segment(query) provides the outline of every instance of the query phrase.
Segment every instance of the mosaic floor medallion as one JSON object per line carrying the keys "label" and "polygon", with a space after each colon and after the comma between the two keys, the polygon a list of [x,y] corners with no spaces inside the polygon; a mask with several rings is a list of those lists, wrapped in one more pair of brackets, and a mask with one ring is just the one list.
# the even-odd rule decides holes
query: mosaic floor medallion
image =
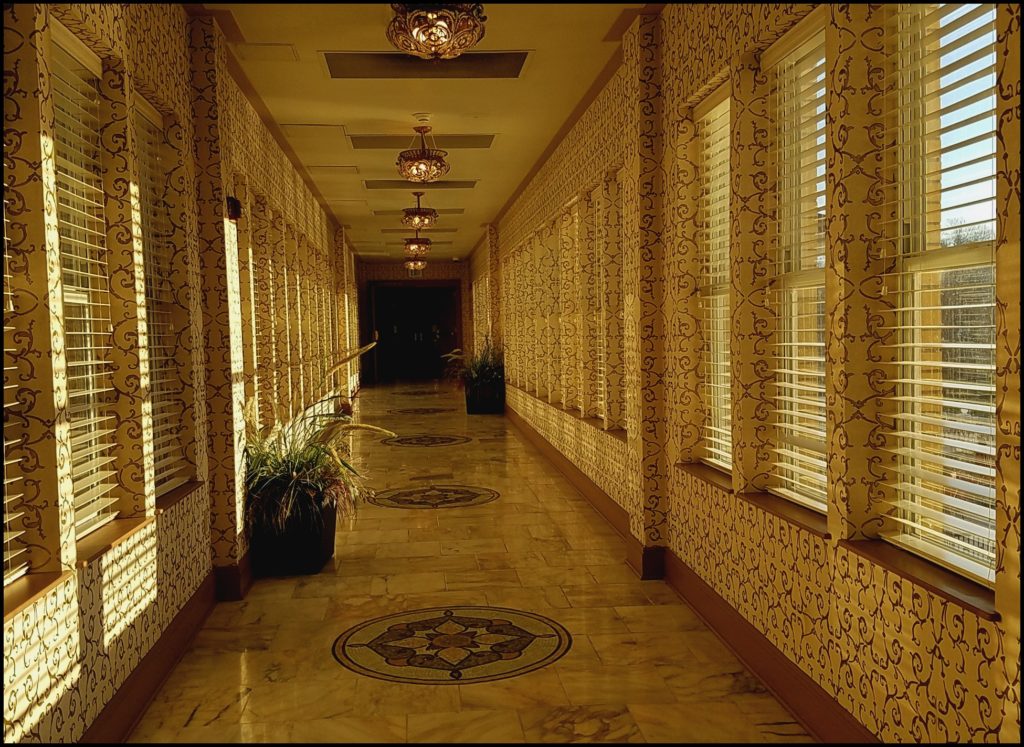
{"label": "mosaic floor medallion", "polygon": [[370,503],[383,507],[431,509],[465,507],[482,505],[495,500],[500,496],[499,492],[490,489],[472,486],[451,484],[437,485],[431,485],[408,488],[398,488],[380,491],[367,499]]}
{"label": "mosaic floor medallion", "polygon": [[364,622],[341,634],[334,643],[333,652],[337,661],[350,670],[371,677],[397,682],[417,684],[466,684],[504,679],[534,671],[556,661],[569,651],[572,641],[571,635],[562,625],[548,618],[529,612],[489,606],[455,606],[406,611]]}
{"label": "mosaic floor medallion", "polygon": [[388,414],[405,415],[425,415],[445,413],[455,411],[454,408],[426,407],[414,407],[410,408],[405,408],[388,410]]}
{"label": "mosaic floor medallion", "polygon": [[381,441],[384,445],[419,447],[434,447],[445,446],[468,443],[473,439],[463,436],[447,436],[427,434],[416,434],[418,435],[398,436],[388,438]]}

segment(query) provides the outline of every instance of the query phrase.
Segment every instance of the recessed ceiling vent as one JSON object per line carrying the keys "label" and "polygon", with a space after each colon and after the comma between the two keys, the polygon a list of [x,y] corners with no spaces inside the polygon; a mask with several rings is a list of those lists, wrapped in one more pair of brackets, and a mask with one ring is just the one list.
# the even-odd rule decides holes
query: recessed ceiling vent
{"label": "recessed ceiling vent", "polygon": [[[378,149],[399,150],[409,147],[410,141],[410,135],[358,135],[354,134],[349,136],[353,149]],[[434,139],[438,148],[445,149],[486,149],[491,147],[494,138],[494,134],[434,135]]]}
{"label": "recessed ceiling vent", "polygon": [[407,78],[411,79],[446,78],[518,78],[529,52],[487,52],[465,53],[454,59],[426,61],[401,53],[373,52],[323,52],[330,76],[336,79],[383,79]]}
{"label": "recessed ceiling vent", "polygon": [[[373,216],[399,216],[403,215],[403,210],[398,209],[396,210],[373,210]],[[459,215],[464,214],[465,209],[461,208],[441,208],[436,211],[442,215]]]}
{"label": "recessed ceiling vent", "polygon": [[[438,189],[470,189],[474,188],[477,182],[476,180],[449,180],[418,184],[414,186],[419,189],[429,190]],[[403,179],[381,179],[377,180],[364,180],[365,189],[372,190],[394,189],[409,190],[411,183]]]}
{"label": "recessed ceiling vent", "polygon": [[317,164],[305,166],[309,170],[317,170],[317,173],[330,172],[338,174],[358,174],[359,172],[358,167],[354,165],[318,165]]}
{"label": "recessed ceiling vent", "polygon": [[[453,233],[457,231],[457,228],[447,227],[449,228],[432,228],[420,229],[420,233],[426,234],[447,233]],[[407,228],[382,228],[381,233],[409,233],[411,229]]]}

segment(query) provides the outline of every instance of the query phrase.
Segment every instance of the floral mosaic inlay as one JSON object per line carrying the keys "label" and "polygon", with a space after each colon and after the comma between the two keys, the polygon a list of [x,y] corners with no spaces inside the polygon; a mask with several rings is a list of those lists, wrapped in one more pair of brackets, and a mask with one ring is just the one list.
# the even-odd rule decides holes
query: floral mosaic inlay
{"label": "floral mosaic inlay", "polygon": [[396,508],[432,509],[477,506],[492,502],[500,496],[498,492],[490,489],[465,485],[431,485],[419,487],[390,489],[378,492],[367,500],[378,506]]}
{"label": "floral mosaic inlay", "polygon": [[387,411],[389,414],[404,415],[425,415],[446,413],[455,411],[454,408],[430,407],[414,407],[410,408],[391,409]]}
{"label": "floral mosaic inlay", "polygon": [[498,680],[534,671],[561,658],[571,647],[571,636],[565,628],[553,620],[528,612],[496,607],[476,606],[425,609],[403,612],[365,622],[345,632],[335,641],[333,652],[337,661],[350,670],[375,678],[414,684],[465,684]]}
{"label": "floral mosaic inlay", "polygon": [[471,441],[471,438],[464,436],[438,435],[425,434],[417,434],[413,435],[390,437],[381,441],[384,445],[418,447],[432,447],[447,446],[467,443]]}

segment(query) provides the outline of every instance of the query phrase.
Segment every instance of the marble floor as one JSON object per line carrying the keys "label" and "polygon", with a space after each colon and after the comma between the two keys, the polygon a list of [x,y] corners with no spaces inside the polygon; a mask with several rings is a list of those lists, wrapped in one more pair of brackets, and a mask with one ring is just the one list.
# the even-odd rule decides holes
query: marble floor
{"label": "marble floor", "polygon": [[[408,435],[464,436],[472,440],[451,445],[386,446],[377,435],[355,437],[352,454],[376,490],[443,484],[476,486],[498,492],[499,498],[468,507],[412,508],[363,504],[354,518],[339,524],[334,560],[318,575],[283,579],[258,579],[243,602],[219,603],[136,727],[130,742],[811,742],[810,737],[664,582],[639,580],[625,563],[625,543],[574,488],[504,417],[465,415],[461,393],[446,385],[422,384],[363,390],[357,399],[358,419]],[[512,608],[555,620],[573,636],[570,650],[550,664],[511,678],[459,684],[413,684],[377,679],[342,666],[331,651],[340,634],[371,619],[403,611],[462,605]]]}

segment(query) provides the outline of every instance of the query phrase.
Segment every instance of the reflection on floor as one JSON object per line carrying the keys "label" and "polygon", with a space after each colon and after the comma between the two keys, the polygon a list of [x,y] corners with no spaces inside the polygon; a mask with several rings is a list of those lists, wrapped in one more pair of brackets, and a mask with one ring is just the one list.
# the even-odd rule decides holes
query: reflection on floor
{"label": "reflection on floor", "polygon": [[[437,507],[389,502],[362,505],[356,518],[339,526],[335,559],[317,576],[257,580],[245,602],[219,604],[140,722],[130,741],[226,742],[231,741],[356,742],[811,741],[799,725],[662,581],[639,581],[624,561],[624,543],[576,490],[501,416],[465,416],[460,391],[416,385],[364,390],[358,398],[357,417],[405,435],[464,436],[469,442],[420,448],[387,445],[371,433],[358,436],[353,447],[358,463],[377,490],[420,487]],[[377,618],[420,609],[475,608],[474,617],[501,617],[487,606],[533,613],[502,621],[528,628],[534,618],[549,618],[572,637],[569,650],[549,657],[514,631],[471,623],[449,628],[432,620],[430,632],[444,644],[428,649],[450,664],[465,661],[466,651],[494,650],[530,659],[520,675],[480,682],[427,684],[387,681],[340,665],[333,651],[342,634]],[[455,485],[498,492],[495,500],[460,507]],[[396,642],[422,654],[430,646],[418,637]],[[482,649],[467,641],[470,634],[488,636]]]}

